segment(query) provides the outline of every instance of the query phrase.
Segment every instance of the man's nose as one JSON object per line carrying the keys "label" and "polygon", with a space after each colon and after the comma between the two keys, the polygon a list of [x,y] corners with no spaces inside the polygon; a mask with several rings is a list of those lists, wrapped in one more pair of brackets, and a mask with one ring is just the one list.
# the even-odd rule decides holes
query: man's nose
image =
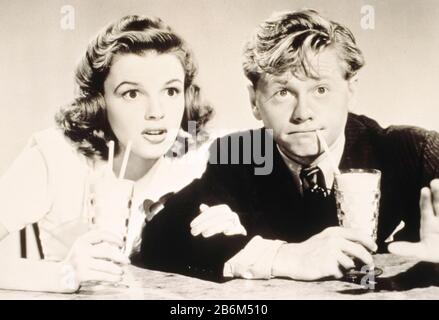
{"label": "man's nose", "polygon": [[300,123],[304,122],[313,118],[313,113],[308,104],[308,103],[305,98],[298,97],[300,98],[297,99],[297,103],[294,108],[291,118],[291,122],[294,123]]}
{"label": "man's nose", "polygon": [[164,111],[158,99],[150,98],[145,108],[145,112],[144,116],[145,120],[156,120],[163,119],[165,115]]}

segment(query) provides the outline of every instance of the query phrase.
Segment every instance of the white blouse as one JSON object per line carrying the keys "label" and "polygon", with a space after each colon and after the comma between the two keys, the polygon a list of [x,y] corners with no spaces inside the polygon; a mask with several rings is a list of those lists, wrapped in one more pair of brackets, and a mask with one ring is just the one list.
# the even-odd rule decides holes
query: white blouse
{"label": "white blouse", "polygon": [[[34,134],[26,147],[8,170],[0,179],[0,223],[11,233],[19,230],[32,223],[38,223],[45,260],[59,261],[65,258],[76,239],[88,231],[89,227],[88,206],[90,177],[104,165],[102,161],[92,161],[81,154],[63,134],[59,129],[51,128]],[[130,234],[141,232],[141,225],[145,219],[144,213],[139,209],[146,198],[156,202],[165,193],[178,191],[204,172],[207,160],[207,148],[203,147],[196,151],[192,151],[180,159],[161,158],[145,177],[135,183],[129,230]]]}

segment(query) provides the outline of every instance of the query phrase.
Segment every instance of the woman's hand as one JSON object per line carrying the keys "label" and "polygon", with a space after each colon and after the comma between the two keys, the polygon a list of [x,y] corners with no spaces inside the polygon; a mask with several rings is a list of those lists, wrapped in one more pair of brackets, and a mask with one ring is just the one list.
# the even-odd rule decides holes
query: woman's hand
{"label": "woman's hand", "polygon": [[129,259],[120,251],[123,244],[122,240],[116,236],[108,232],[99,230],[94,230],[87,233],[76,240],[67,257],[62,263],[62,274],[61,285],[68,291],[73,292],[77,291],[84,282],[91,281],[101,281],[115,283],[122,281],[123,270],[121,265],[125,265],[130,263]]}
{"label": "woman's hand", "polygon": [[243,235],[247,235],[246,229],[241,225],[238,214],[234,212],[226,205],[219,205],[210,207],[201,203],[200,208],[201,213],[190,223],[191,233],[194,237],[200,234],[205,238],[210,237],[216,234],[222,233],[228,236],[241,234]]}

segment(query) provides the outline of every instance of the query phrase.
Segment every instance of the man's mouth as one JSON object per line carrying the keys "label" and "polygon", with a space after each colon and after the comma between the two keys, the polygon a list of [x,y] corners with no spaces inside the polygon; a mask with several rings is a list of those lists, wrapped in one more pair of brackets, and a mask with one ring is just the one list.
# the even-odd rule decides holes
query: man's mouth
{"label": "man's mouth", "polygon": [[307,134],[314,133],[317,131],[315,130],[295,130],[297,131],[292,131],[287,134]]}

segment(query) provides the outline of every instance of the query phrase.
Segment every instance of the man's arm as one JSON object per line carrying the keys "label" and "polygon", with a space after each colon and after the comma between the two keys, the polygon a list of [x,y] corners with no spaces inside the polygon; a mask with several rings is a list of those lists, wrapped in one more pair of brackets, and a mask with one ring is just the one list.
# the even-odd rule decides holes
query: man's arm
{"label": "man's arm", "polygon": [[403,256],[409,256],[424,261],[439,263],[439,179],[435,179],[430,183],[430,188],[424,187],[421,191],[420,207],[421,211],[420,234],[420,242],[415,243],[400,241],[391,243],[388,248],[391,253]]}
{"label": "man's arm", "polygon": [[426,135],[426,140],[423,147],[422,157],[423,177],[423,186],[428,186],[433,179],[439,178],[439,133],[432,131],[428,131]]}
{"label": "man's arm", "polygon": [[[208,280],[221,282],[226,280],[226,277],[261,278],[267,279],[278,276],[304,280],[313,280],[328,276],[337,276],[340,272],[338,268],[339,264],[348,267],[353,265],[352,260],[342,252],[347,252],[353,257],[359,258],[367,264],[373,260],[363,246],[376,251],[375,245],[371,239],[342,228],[330,228],[302,243],[292,244],[286,244],[282,241],[265,239],[251,234],[247,236],[240,235],[232,236],[217,235],[211,238],[193,237],[190,232],[190,223],[198,213],[199,203],[206,202],[213,204],[209,194],[205,194],[207,187],[212,191],[212,187],[205,184],[211,180],[203,176],[202,180],[197,180],[180,192],[166,204],[165,209],[156,216],[144,229],[140,254],[130,260],[135,264],[147,268],[168,272],[178,273]],[[227,201],[226,198],[217,197],[217,201]]]}
{"label": "man's arm", "polygon": [[422,171],[421,184],[422,188],[420,198],[420,242],[414,243],[400,241],[391,243],[388,248],[390,252],[398,255],[414,257],[424,261],[435,262],[439,262],[439,133],[432,131],[427,131],[425,142],[422,148],[421,160]]}
{"label": "man's arm", "polygon": [[152,219],[145,227],[142,234],[142,241],[140,253],[133,257],[132,261],[137,265],[162,271],[179,273],[216,281],[222,281],[224,264],[250,241],[250,237],[242,235],[228,236],[220,234],[206,239],[200,235],[195,237],[191,233],[190,222],[200,213],[199,206],[204,203],[210,206],[224,203],[229,204],[237,200],[232,195],[228,181],[227,165],[215,165],[209,164],[203,176],[193,182],[167,201],[163,210]]}

